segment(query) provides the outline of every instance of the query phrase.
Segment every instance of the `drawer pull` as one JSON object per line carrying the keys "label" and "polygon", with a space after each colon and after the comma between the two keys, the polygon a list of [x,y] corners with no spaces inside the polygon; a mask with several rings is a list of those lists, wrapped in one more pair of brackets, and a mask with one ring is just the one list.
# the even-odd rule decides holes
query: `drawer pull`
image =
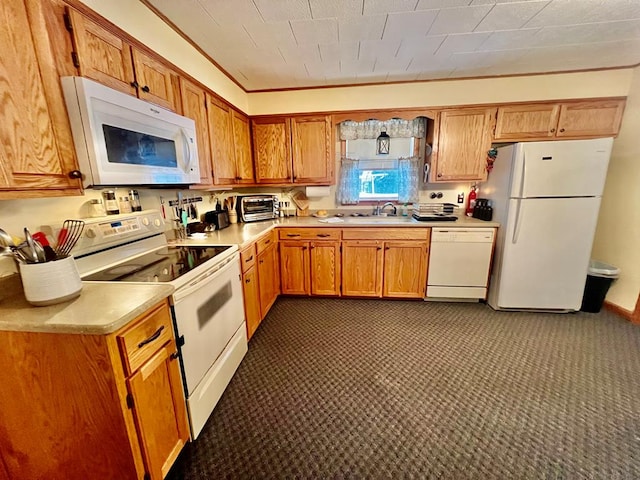
{"label": "drawer pull", "polygon": [[289,233],[288,232],[287,237],[300,237],[300,234],[295,234]]}
{"label": "drawer pull", "polygon": [[317,236],[323,238],[329,237],[332,235],[324,233],[322,234],[317,234]]}
{"label": "drawer pull", "polygon": [[266,240],[265,243],[264,241],[265,245],[270,243],[270,239]]}
{"label": "drawer pull", "polygon": [[253,260],[253,255],[252,255],[246,259],[245,262],[248,262]]}
{"label": "drawer pull", "polygon": [[146,339],[142,341],[138,344],[138,348],[141,348],[157,339],[161,334],[164,328],[164,325],[158,328],[156,332]]}
{"label": "drawer pull", "polygon": [[178,359],[180,355],[178,351],[175,352],[170,355],[170,359],[173,360]]}

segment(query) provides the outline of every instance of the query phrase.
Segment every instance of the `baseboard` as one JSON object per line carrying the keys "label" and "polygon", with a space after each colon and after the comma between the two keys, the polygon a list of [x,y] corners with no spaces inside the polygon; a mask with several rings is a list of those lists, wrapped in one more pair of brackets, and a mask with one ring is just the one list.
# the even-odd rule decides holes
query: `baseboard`
{"label": "baseboard", "polygon": [[629,321],[634,323],[638,323],[638,320],[635,320],[634,316],[635,312],[628,310],[610,302],[605,300],[604,307],[608,310],[624,318]]}

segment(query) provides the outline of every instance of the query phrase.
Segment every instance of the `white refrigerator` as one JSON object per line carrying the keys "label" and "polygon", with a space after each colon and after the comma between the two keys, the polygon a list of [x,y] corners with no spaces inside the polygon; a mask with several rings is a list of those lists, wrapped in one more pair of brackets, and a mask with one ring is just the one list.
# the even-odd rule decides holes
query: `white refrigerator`
{"label": "white refrigerator", "polygon": [[480,187],[481,197],[490,199],[494,212],[494,220],[500,222],[488,295],[488,305],[497,310],[529,310],[576,311],[580,308],[613,139],[605,139],[520,143],[501,147],[487,182]]}

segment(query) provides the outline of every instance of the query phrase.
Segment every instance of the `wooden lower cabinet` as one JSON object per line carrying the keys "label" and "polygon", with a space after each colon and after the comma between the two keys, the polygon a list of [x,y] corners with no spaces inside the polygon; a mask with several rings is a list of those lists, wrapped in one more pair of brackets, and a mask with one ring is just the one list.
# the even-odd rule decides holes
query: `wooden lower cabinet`
{"label": "wooden lower cabinet", "polygon": [[280,277],[278,259],[278,248],[277,244],[273,244],[257,255],[257,268],[259,288],[260,306],[261,317],[264,318],[280,293]]}
{"label": "wooden lower cabinet", "polygon": [[294,241],[280,240],[280,247],[281,290],[283,294],[290,295],[309,295],[311,292],[310,283],[310,268],[309,241]]}
{"label": "wooden lower cabinet", "polygon": [[257,272],[257,267],[254,265],[245,272],[243,274],[243,283],[244,303],[246,322],[247,334],[247,338],[250,339],[257,329],[262,319],[260,308],[260,300],[258,279]]}
{"label": "wooden lower cabinet", "polygon": [[340,296],[340,241],[296,241],[280,240],[280,249],[281,289],[283,294],[298,295]]}
{"label": "wooden lower cabinet", "polygon": [[383,246],[381,241],[375,240],[349,240],[342,243],[342,294],[345,296],[355,296],[362,297],[366,296],[375,297],[380,297],[382,293],[383,257]]}
{"label": "wooden lower cabinet", "polygon": [[429,243],[414,241],[390,241],[385,243],[384,250],[383,296],[391,298],[424,298],[426,292],[427,270]]}
{"label": "wooden lower cabinet", "polygon": [[[89,478],[162,479],[189,438],[186,409],[168,302],[165,300],[118,331],[107,335],[94,335],[18,332],[0,332],[0,362],[3,366],[0,376],[0,423],[3,431],[0,437],[0,461],[10,478],[85,479]],[[124,345],[134,345],[126,351]]]}
{"label": "wooden lower cabinet", "polygon": [[340,295],[341,248],[340,242],[332,241],[312,241],[310,244],[310,261],[311,295],[336,296]]}

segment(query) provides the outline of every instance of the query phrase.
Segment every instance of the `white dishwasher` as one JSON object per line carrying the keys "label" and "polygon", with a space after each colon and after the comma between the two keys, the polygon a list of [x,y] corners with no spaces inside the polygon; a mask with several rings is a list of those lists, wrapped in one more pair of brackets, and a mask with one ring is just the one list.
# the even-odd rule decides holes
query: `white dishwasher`
{"label": "white dishwasher", "polygon": [[487,286],[495,233],[495,228],[433,228],[431,234],[431,241],[426,298],[431,299],[443,298],[468,299],[486,299]]}

